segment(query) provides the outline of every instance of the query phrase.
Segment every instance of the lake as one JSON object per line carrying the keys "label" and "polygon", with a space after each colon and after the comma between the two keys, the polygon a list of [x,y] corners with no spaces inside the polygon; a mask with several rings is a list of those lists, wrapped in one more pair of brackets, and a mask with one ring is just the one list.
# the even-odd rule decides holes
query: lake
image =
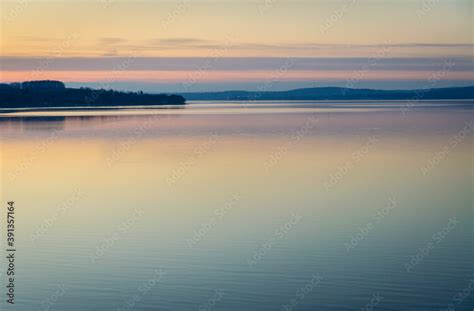
{"label": "lake", "polygon": [[[182,108],[103,110],[20,111],[0,115],[1,196],[2,282],[1,310],[405,310],[472,310],[474,305],[473,160],[474,101],[449,102],[434,101],[411,104],[404,102],[193,102]],[[6,223],[7,201],[15,201],[15,306],[6,304]]]}

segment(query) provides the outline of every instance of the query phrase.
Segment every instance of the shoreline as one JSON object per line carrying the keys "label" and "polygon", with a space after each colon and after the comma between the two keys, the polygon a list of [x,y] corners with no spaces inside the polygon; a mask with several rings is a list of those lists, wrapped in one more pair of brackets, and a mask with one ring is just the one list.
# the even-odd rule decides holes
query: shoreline
{"label": "shoreline", "polygon": [[4,114],[20,112],[28,112],[51,111],[98,111],[121,110],[144,109],[184,109],[185,104],[181,105],[155,105],[151,106],[149,105],[145,106],[141,105],[134,106],[130,105],[126,106],[98,106],[94,107],[88,106],[75,106],[67,107],[69,106],[59,107],[32,107],[10,108],[0,108],[0,115]]}

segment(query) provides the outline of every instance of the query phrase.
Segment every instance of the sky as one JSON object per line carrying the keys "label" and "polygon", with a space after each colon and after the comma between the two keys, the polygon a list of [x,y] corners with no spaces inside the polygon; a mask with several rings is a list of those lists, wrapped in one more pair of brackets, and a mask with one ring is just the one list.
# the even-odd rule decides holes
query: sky
{"label": "sky", "polygon": [[329,1],[289,0],[179,0],[175,1],[113,0],[0,0],[0,82],[48,79],[62,80],[71,86],[83,86],[155,92],[178,92],[240,89],[255,90],[277,90],[315,86],[367,87],[389,89],[400,89],[471,85],[474,79],[474,5],[472,0],[336,0]]}

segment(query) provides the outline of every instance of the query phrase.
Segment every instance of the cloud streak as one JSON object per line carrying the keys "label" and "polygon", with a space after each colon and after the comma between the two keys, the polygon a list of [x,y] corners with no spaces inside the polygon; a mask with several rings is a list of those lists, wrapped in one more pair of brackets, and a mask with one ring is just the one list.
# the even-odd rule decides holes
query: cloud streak
{"label": "cloud streak", "polygon": [[[193,79],[193,71],[130,71],[118,72],[117,71],[47,71],[41,72],[37,75],[37,79],[41,80],[45,79],[60,80],[66,82],[93,82],[122,81],[174,83],[184,83],[189,80]],[[206,72],[200,77],[196,83],[211,82],[255,82],[272,80],[275,75],[275,70],[269,70],[247,71],[230,70],[226,71],[212,71]],[[341,81],[348,80],[351,76],[352,72],[344,71],[308,71],[291,70],[286,72],[282,78],[285,81],[328,81],[337,80]],[[433,75],[433,71],[370,71],[365,73],[358,82],[367,80],[392,81],[415,80],[422,80],[427,81]],[[29,77],[28,72],[22,71],[3,72],[1,78],[3,82],[26,81]],[[443,78],[445,80],[469,80],[472,76],[472,72],[456,72],[448,71]]]}
{"label": "cloud streak", "polygon": [[[314,57],[331,56],[354,57],[368,57],[382,47],[390,48],[392,56],[417,57],[429,55],[434,56],[458,56],[471,57],[474,44],[467,42],[450,43],[422,42],[367,44],[333,44],[313,42],[275,43],[266,43],[244,42],[233,39],[233,45],[229,50],[232,55],[236,57],[242,56],[249,57],[253,56],[266,57],[286,56],[290,55],[294,57]],[[141,54],[152,57],[165,54],[171,56],[187,56],[191,55],[205,56],[212,50],[220,49],[226,44],[220,41],[189,37],[163,38],[154,38],[142,40],[136,40],[119,37],[101,37],[94,43],[87,44],[73,51],[71,56],[89,56],[109,54],[111,48],[117,52],[118,56],[128,56],[132,54]],[[55,38],[27,36],[28,37],[18,37],[20,46],[41,48],[40,43],[50,42],[60,40]]]}
{"label": "cloud streak", "polygon": [[[250,49],[263,50],[267,49],[274,50],[282,49],[287,50],[314,49],[333,49],[337,48],[350,49],[357,49],[378,48],[383,45],[395,48],[440,48],[444,49],[449,48],[473,48],[474,44],[468,42],[462,43],[423,43],[411,42],[407,43],[375,44],[341,44],[313,43],[309,42],[305,43],[277,44],[264,43],[239,42],[241,43],[235,44],[235,49]],[[125,38],[112,38],[117,40],[116,44],[125,44],[125,46],[138,48],[149,47],[160,48],[164,47],[175,48],[210,48],[217,48],[223,45],[222,42],[197,38],[186,37],[184,38],[176,37],[178,38],[159,38],[151,39],[141,43],[132,41]]]}
{"label": "cloud streak", "polygon": [[[439,57],[412,58],[392,57],[386,57],[378,60],[376,65],[370,67],[371,71],[432,71],[437,70],[443,66],[447,60],[453,63],[451,71],[458,72],[474,72],[474,63],[472,58],[464,57],[449,58]],[[130,71],[180,71],[195,70],[209,59],[204,57],[134,57],[134,62],[125,70]],[[52,71],[102,71],[113,70],[129,58],[113,56],[109,57],[57,57],[48,69]],[[359,70],[367,65],[368,59],[363,57],[341,58],[334,57],[330,58],[318,57],[320,58],[294,58],[294,64],[291,70],[298,71],[346,71]],[[210,71],[231,71],[278,70],[289,58],[267,57],[223,57],[215,60]],[[7,57],[0,57],[0,70],[5,71],[28,71],[33,70],[46,59],[42,57]]]}

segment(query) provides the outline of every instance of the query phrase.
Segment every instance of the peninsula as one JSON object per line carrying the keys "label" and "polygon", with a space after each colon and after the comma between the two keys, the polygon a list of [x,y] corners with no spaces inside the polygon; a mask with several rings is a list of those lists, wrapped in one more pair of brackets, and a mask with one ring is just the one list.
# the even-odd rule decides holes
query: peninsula
{"label": "peninsula", "polygon": [[179,95],[157,94],[148,94],[141,92],[123,92],[111,90],[83,88],[66,88],[63,82],[47,80],[48,81],[37,81],[21,82],[6,84],[4,83],[0,84],[0,108],[45,108],[68,107],[133,106],[179,105],[185,104],[185,98]]}

